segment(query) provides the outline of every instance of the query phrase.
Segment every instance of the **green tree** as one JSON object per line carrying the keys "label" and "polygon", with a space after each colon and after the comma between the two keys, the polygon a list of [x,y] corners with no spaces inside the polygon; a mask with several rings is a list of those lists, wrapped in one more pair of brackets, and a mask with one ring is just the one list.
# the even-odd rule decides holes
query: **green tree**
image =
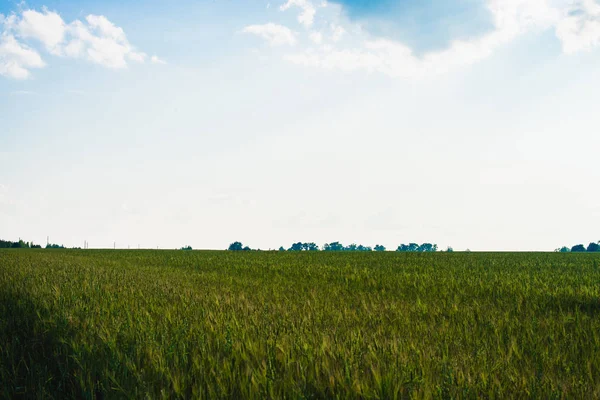
{"label": "green tree", "polygon": [[231,243],[228,249],[230,251],[242,251],[243,249],[243,244],[240,242],[233,242],[235,243]]}
{"label": "green tree", "polygon": [[600,244],[598,243],[593,243],[593,242],[589,244],[587,248],[587,252],[600,252]]}
{"label": "green tree", "polygon": [[299,242],[297,243],[292,244],[292,246],[287,250],[290,251],[303,251],[304,249],[303,243]]}
{"label": "green tree", "polygon": [[344,246],[341,243],[337,242],[333,242],[329,244],[326,243],[323,247],[323,250],[326,251],[342,251],[344,250]]}

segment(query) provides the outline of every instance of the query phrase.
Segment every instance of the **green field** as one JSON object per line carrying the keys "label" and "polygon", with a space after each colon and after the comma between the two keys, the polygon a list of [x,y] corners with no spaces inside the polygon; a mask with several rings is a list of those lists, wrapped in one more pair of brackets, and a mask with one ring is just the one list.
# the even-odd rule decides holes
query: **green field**
{"label": "green field", "polygon": [[0,398],[495,398],[600,398],[600,254],[517,253],[332,253],[68,250],[1,250],[0,255]]}

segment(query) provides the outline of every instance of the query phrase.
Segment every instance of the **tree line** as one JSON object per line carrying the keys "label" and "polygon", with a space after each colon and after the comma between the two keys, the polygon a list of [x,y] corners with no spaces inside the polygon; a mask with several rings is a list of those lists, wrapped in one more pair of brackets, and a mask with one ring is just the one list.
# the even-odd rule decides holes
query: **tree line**
{"label": "tree line", "polygon": [[41,245],[37,245],[32,243],[33,242],[26,242],[20,239],[16,242],[1,240],[0,241],[0,248],[41,248]]}
{"label": "tree line", "polygon": [[557,252],[563,252],[561,253],[570,252],[600,252],[600,241],[596,243],[592,242],[587,246],[587,248],[582,244],[575,245],[570,248],[566,246],[564,246],[555,250]]}
{"label": "tree line", "polygon": [[[339,252],[343,251],[360,252],[372,252],[370,251],[382,252],[387,251],[386,247],[378,244],[373,247],[354,244],[346,245],[346,246],[339,242],[326,243],[320,248],[316,243],[312,242],[302,243],[304,242],[298,242],[293,244],[287,249],[282,246],[279,249],[280,252],[289,251],[289,252],[310,251],[335,251]],[[398,252],[435,252],[439,250],[437,244],[425,243],[421,244],[413,243],[399,245],[396,250]],[[230,244],[228,248],[229,251],[254,251],[248,246],[244,246],[241,242],[237,241]],[[448,246],[447,252],[453,252],[452,248]]]}
{"label": "tree line", "polygon": [[[12,241],[0,240],[0,248],[24,248],[41,249],[42,247],[41,245],[35,244],[32,242],[26,242],[20,239],[15,242]],[[52,244],[48,243],[45,247],[47,249],[56,249],[58,248],[62,249],[66,248],[62,245]]]}

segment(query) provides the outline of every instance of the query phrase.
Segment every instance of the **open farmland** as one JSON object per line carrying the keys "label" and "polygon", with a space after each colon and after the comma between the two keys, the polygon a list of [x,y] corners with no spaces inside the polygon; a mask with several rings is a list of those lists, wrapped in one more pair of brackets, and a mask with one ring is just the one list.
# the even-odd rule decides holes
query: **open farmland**
{"label": "open farmland", "polygon": [[293,253],[259,252],[63,250],[1,250],[0,255],[0,397],[57,398],[475,398],[535,397],[540,398],[600,398],[600,254],[518,253],[386,253],[314,252]]}

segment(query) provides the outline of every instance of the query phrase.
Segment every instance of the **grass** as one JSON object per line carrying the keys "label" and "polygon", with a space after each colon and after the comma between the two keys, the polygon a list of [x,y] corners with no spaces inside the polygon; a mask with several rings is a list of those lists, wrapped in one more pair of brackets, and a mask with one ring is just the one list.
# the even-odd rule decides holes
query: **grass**
{"label": "grass", "polygon": [[600,254],[497,253],[314,253],[57,250],[0,250],[0,398],[497,398],[600,398]]}

